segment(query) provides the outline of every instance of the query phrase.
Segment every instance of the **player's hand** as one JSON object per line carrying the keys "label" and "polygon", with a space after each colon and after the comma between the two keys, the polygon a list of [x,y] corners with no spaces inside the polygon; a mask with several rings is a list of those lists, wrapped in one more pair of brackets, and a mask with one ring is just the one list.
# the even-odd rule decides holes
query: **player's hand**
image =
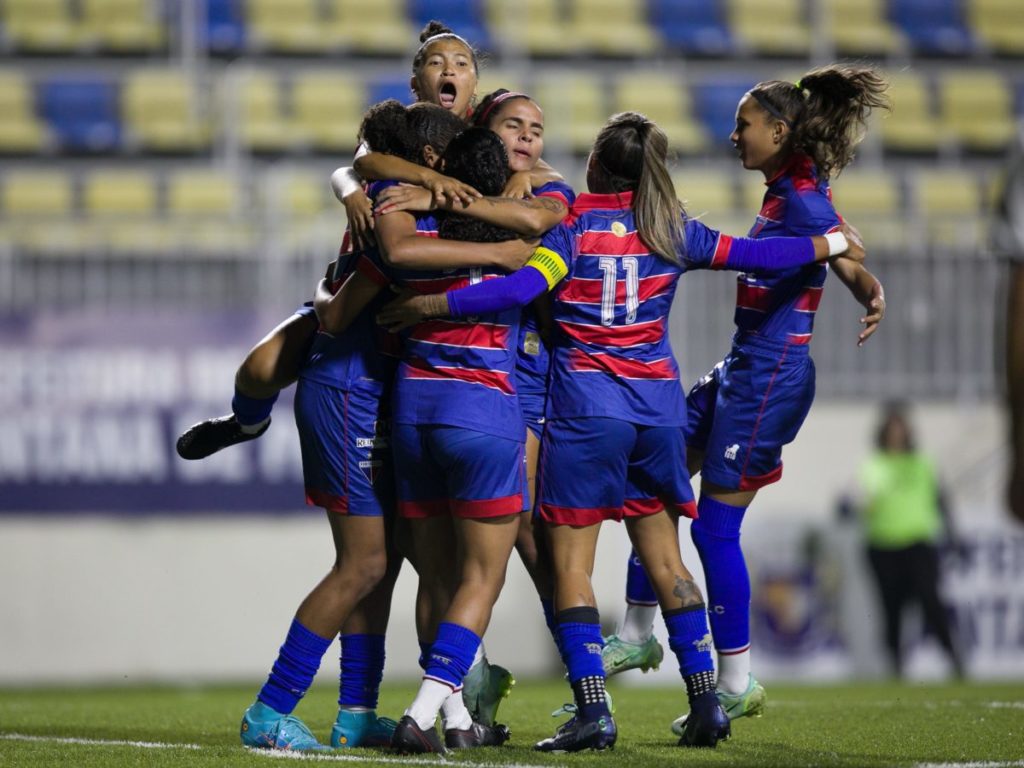
{"label": "player's hand", "polygon": [[377,323],[386,328],[390,333],[395,333],[412,326],[429,317],[438,316],[438,299],[444,300],[444,307],[445,311],[439,314],[445,314],[447,309],[447,302],[444,294],[432,295],[425,295],[417,294],[407,288],[403,288],[397,297],[382,308],[376,317]]}
{"label": "player's hand", "polygon": [[375,241],[373,231],[374,225],[372,205],[370,200],[361,189],[343,198],[342,202],[346,211],[353,250],[361,250],[374,245]]}
{"label": "player's hand", "polygon": [[858,346],[863,346],[866,341],[874,334],[885,315],[886,305],[883,285],[877,281],[872,287],[870,296],[864,303],[867,314],[859,320],[865,326],[858,337]]}
{"label": "player's hand", "polygon": [[848,222],[844,222],[841,229],[848,242],[848,247],[846,251],[841,254],[840,258],[846,258],[858,263],[863,263],[866,257],[866,253],[863,242],[859,232],[851,225]]}
{"label": "player's hand", "polygon": [[386,188],[378,195],[374,209],[375,215],[383,215],[399,211],[405,211],[426,212],[434,209],[434,197],[430,191],[420,186],[403,184]]}
{"label": "player's hand", "polygon": [[516,199],[528,199],[533,198],[531,172],[527,171],[517,171],[511,175],[502,192],[502,197],[506,197]]}
{"label": "player's hand", "polygon": [[468,207],[475,199],[479,199],[483,196],[473,187],[460,181],[440,174],[435,173],[428,178],[424,186],[432,193],[434,207],[451,210]]}
{"label": "player's hand", "polygon": [[527,262],[540,242],[538,238],[523,239],[518,238],[497,244],[500,255],[497,266],[511,272],[518,270]]}

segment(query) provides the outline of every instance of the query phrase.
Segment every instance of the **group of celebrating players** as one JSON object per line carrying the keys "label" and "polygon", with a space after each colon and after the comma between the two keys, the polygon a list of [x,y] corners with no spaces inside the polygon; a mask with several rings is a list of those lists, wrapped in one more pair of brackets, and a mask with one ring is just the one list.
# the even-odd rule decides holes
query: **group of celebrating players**
{"label": "group of celebrating players", "polygon": [[[508,671],[487,661],[481,642],[515,548],[529,571],[574,696],[569,719],[535,749],[557,752],[610,748],[618,736],[605,688],[606,674],[660,664],[663,653],[651,630],[659,606],[689,699],[689,713],[671,724],[683,747],[711,747],[730,735],[730,719],[761,714],[766,693],[750,672],[749,583],[739,540],[742,517],[759,488],[781,477],[781,446],[793,440],[814,398],[814,366],[808,354],[814,315],[830,267],[866,308],[860,344],[873,333],[884,313],[883,287],[864,267],[860,239],[832,208],[828,180],[850,162],[870,110],[885,106],[885,81],[871,68],[835,65],[814,70],[797,82],[757,83],[739,102],[732,139],[744,168],[764,173],[768,191],[748,239],[719,234],[686,214],[668,173],[668,138],[655,123],[635,111],[612,115],[594,142],[587,164],[587,192],[577,195],[543,159],[542,107],[524,93],[497,90],[476,103],[477,57],[470,43],[436,21],[428,24],[413,61],[411,107],[392,100],[371,107],[363,119],[355,168],[336,171],[331,180],[348,213],[349,233],[311,302],[258,343],[238,370],[231,415],[195,424],[178,439],[179,455],[194,460],[264,433],[279,390],[293,383],[307,502],[326,509],[336,549],[335,565],[300,605],[267,681],[242,719],[241,738],[250,747],[304,750],[387,745],[405,754],[502,745],[511,734],[494,716],[513,681]],[[701,268],[738,270],[736,333],[726,358],[685,396],[668,337],[668,320],[679,275]],[[419,574],[415,621],[423,676],[419,692],[398,722],[376,715],[391,596],[403,557]],[[626,616],[617,634],[604,641],[591,583],[598,531],[603,520],[624,521],[634,547],[628,570]],[[341,634],[340,707],[328,747],[292,712],[310,685],[328,646]],[[708,602],[681,559],[677,527],[686,516],[704,569]],[[700,471],[699,501],[689,482]]]}

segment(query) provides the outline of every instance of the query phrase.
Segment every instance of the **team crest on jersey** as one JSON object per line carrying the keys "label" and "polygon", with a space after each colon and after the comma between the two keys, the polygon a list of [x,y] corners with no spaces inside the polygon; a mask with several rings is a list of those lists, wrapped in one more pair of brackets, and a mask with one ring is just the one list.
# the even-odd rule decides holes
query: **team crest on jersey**
{"label": "team crest on jersey", "polygon": [[384,462],[379,460],[363,460],[358,463],[359,468],[367,479],[373,485],[375,484],[379,473]]}
{"label": "team crest on jersey", "polygon": [[625,237],[627,233],[626,225],[619,221],[614,221],[611,226],[611,230],[614,235],[618,237]]}
{"label": "team crest on jersey", "polygon": [[724,453],[724,459],[733,461],[736,459],[739,448],[739,444],[734,444],[727,447]]}
{"label": "team crest on jersey", "polygon": [[540,338],[538,333],[534,332],[527,332],[524,337],[523,344],[523,353],[533,356],[536,356],[540,354]]}

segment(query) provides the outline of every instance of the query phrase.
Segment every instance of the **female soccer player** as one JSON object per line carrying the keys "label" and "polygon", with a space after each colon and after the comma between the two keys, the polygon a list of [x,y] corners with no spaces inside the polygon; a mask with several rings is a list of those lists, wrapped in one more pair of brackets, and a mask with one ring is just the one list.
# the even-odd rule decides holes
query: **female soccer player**
{"label": "female soccer player", "polygon": [[[231,414],[197,423],[186,430],[177,440],[176,449],[181,458],[192,460],[202,459],[226,447],[260,437],[270,425],[273,406],[281,390],[294,383],[317,327],[317,321],[311,307],[305,306],[275,328],[250,351],[236,373]],[[478,70],[477,54],[469,43],[440,22],[432,21],[421,31],[419,48],[413,59],[411,88],[419,101],[436,104],[465,119],[470,112],[477,84]],[[341,189],[339,197],[345,205],[350,232],[351,246],[358,250],[372,244],[372,211],[359,179],[340,168],[332,177],[332,185]],[[476,194],[470,187],[426,168],[403,162],[400,167],[415,170],[416,178],[408,179],[387,165],[387,153],[377,153],[374,162],[386,163],[373,178],[394,178],[425,183],[439,199],[450,198],[467,199]]]}
{"label": "female soccer player", "polygon": [[[754,270],[739,276],[733,345],[725,359],[694,386],[687,399],[690,416],[687,444],[690,473],[702,472],[699,516],[691,526],[691,536],[702,560],[708,593],[711,628],[718,656],[718,697],[731,718],[761,714],[765,700],[765,690],[750,673],[749,579],[739,539],[743,516],[761,487],[777,481],[782,475],[781,448],[794,439],[809,410],[814,394],[814,365],[808,353],[814,318],[828,270],[823,264],[772,274]],[[732,139],[744,168],[764,174],[768,191],[750,237],[812,235],[839,230],[842,221],[832,206],[829,179],[850,163],[871,109],[887,106],[885,80],[871,68],[832,64],[809,72],[796,83],[775,80],[759,83],[740,99]],[[605,667],[610,672],[642,665],[654,646],[650,587],[640,565],[630,558],[624,637],[612,636],[605,648]],[[886,308],[881,284],[862,264],[838,258],[830,266],[867,311],[857,343],[862,345],[876,330]],[[686,718],[678,719],[672,729],[680,733]]]}
{"label": "female soccer player", "polygon": [[[600,523],[606,519],[626,520],[627,530],[654,581],[694,714],[679,744],[710,747],[729,735],[729,720],[716,700],[707,620],[700,592],[680,558],[674,524],[665,507],[692,518],[697,510],[686,470],[683,434],[686,412],[667,332],[667,319],[679,275],[689,267],[745,268],[806,264],[846,250],[846,239],[839,232],[826,238],[735,241],[685,217],[666,168],[667,137],[656,125],[637,113],[615,115],[598,136],[588,162],[587,181],[590,193],[577,197],[572,224],[551,231],[525,268],[506,278],[433,295],[401,298],[377,317],[384,323],[400,328],[428,316],[467,317],[521,305],[558,285],[554,310],[557,331],[540,469],[539,512],[549,533],[555,578],[555,605],[559,646],[574,692],[576,716],[535,748],[546,752],[610,748],[618,735],[605,698],[599,617],[590,581]],[[585,478],[577,469],[587,465]]]}

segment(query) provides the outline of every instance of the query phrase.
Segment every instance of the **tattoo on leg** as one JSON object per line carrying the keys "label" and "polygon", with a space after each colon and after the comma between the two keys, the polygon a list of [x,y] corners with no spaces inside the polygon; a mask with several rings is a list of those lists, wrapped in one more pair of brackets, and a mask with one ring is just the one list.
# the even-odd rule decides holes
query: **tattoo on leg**
{"label": "tattoo on leg", "polygon": [[675,585],[673,589],[673,594],[680,599],[684,607],[697,604],[703,602],[703,597],[697,584],[691,579],[685,579],[681,576],[677,575],[675,578]]}

